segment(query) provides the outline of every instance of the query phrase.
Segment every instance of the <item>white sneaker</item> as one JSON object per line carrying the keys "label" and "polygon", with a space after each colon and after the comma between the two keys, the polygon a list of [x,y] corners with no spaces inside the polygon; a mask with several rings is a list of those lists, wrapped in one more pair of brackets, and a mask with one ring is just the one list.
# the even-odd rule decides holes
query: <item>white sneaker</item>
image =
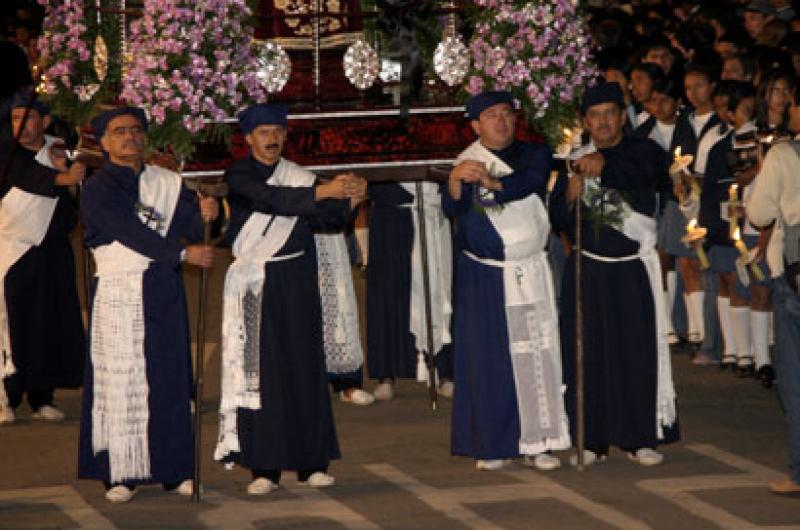
{"label": "white sneaker", "polygon": [[389,400],[393,399],[395,393],[393,384],[390,381],[381,383],[374,389],[373,394],[374,398],[378,400]]}
{"label": "white sneaker", "polygon": [[438,395],[450,399],[453,397],[454,389],[454,383],[451,381],[444,381],[438,386],[437,391]]}
{"label": "white sneaker", "polygon": [[134,495],[136,491],[135,489],[131,489],[124,485],[116,485],[106,491],[105,496],[107,500],[113,503],[124,503],[130,501]]}
{"label": "white sneaker", "polygon": [[[180,483],[180,485],[174,490],[178,495],[185,496],[191,496],[193,492],[193,479],[187,479]],[[202,485],[200,489],[202,492]]]}
{"label": "white sneaker", "polygon": [[644,466],[654,466],[662,463],[664,458],[662,454],[651,448],[640,448],[634,453],[628,453],[628,458],[632,461],[636,462]]}
{"label": "white sneaker", "polygon": [[2,407],[0,410],[0,425],[14,423],[15,419],[14,410],[9,407]]}
{"label": "white sneaker", "polygon": [[533,456],[525,456],[522,463],[528,467],[534,467],[541,471],[549,471],[557,469],[561,467],[561,461],[558,457],[548,453],[543,453]]}
{"label": "white sneaker", "polygon": [[[597,463],[602,463],[607,459],[607,455],[598,455],[593,452],[588,450],[584,450],[584,466],[588,466]],[[571,455],[569,459],[570,465],[574,466],[578,466],[577,458],[577,454]]]}
{"label": "white sneaker", "polygon": [[264,477],[254,479],[248,486],[247,489],[247,493],[251,495],[265,495],[270,493],[276,490],[279,486],[270,480]]}
{"label": "white sneaker", "polygon": [[54,407],[50,405],[44,405],[38,409],[34,414],[33,412],[32,418],[37,419],[48,421],[61,421],[65,419],[65,414],[61,411]]}
{"label": "white sneaker", "polygon": [[477,470],[484,471],[493,471],[498,470],[502,468],[507,465],[509,461],[504,459],[496,459],[494,460],[477,460],[475,465]]}
{"label": "white sneaker", "polygon": [[356,388],[350,391],[348,396],[347,390],[340,392],[340,400],[345,403],[350,403],[355,405],[364,406],[370,405],[375,401],[375,397],[371,394],[361,389]]}
{"label": "white sneaker", "polygon": [[316,488],[322,488],[331,486],[335,484],[335,478],[332,476],[324,472],[317,471],[311,474],[306,481],[301,481],[300,484],[305,485]]}

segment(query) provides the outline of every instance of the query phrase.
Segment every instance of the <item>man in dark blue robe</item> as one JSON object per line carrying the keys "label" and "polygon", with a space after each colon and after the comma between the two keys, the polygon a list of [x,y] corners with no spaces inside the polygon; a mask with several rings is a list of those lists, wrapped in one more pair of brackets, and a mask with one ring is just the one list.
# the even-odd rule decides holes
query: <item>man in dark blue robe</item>
{"label": "man in dark blue robe", "polygon": [[[416,186],[412,183],[379,182],[370,184],[369,193],[372,209],[370,214],[369,237],[369,265],[367,271],[366,301],[367,307],[367,364],[369,377],[379,381],[374,393],[375,399],[386,400],[394,398],[394,387],[396,379],[423,378],[418,351],[427,350],[426,329],[413,330],[412,305],[414,276],[422,273],[420,258],[414,256],[415,241],[418,237],[414,219],[417,214],[416,201]],[[452,397],[453,360],[451,343],[434,338],[435,363],[440,385],[439,392],[446,397]],[[423,183],[426,209],[432,222],[427,227],[429,240],[439,231],[450,231],[439,205],[430,203],[431,199],[438,197],[437,187],[431,183]],[[436,252],[429,252],[429,267],[437,277],[431,279],[435,282],[450,281],[449,274],[439,274],[443,270],[449,270],[451,257],[448,252],[440,258],[447,263],[438,263]],[[440,325],[449,329],[449,312],[434,299],[432,308],[435,334]],[[449,238],[449,234],[442,233],[438,240]],[[446,305],[450,305],[448,291]],[[450,284],[444,287],[449,291]],[[420,318],[417,323],[425,322]]]}
{"label": "man in dark blue robe", "polygon": [[92,250],[98,267],[92,293],[91,336],[84,393],[79,454],[79,477],[100,480],[107,484],[106,498],[112,502],[127,502],[133,495],[137,484],[161,483],[183,495],[190,495],[193,470],[193,437],[190,411],[191,385],[190,339],[181,262],[204,267],[212,266],[214,249],[198,244],[184,246],[183,240],[201,241],[203,220],[212,220],[218,212],[215,198],[198,199],[183,186],[179,174],[143,163],[147,121],[141,108],[125,107],[100,114],[91,124],[107,157],[104,165],[84,186],[81,205],[86,225],[85,242]]}
{"label": "man in dark blue robe", "polygon": [[[25,394],[36,419],[61,420],[65,415],[53,405],[54,388],[78,388],[83,380],[84,332],[75,281],[75,265],[69,234],[77,222],[76,205],[67,188],[81,182],[86,168],[78,162],[67,171],[65,156],[56,147],[57,139],[44,133],[51,121],[48,107],[37,101],[30,110],[24,128],[22,122],[30,97],[30,91],[19,91],[11,101],[11,120],[15,134],[20,137],[15,150],[10,141],[0,146],[0,168],[6,168],[10,157],[14,157],[5,181],[0,183],[2,206],[0,213],[0,292],[6,295],[0,301],[0,316],[7,315],[7,320],[0,317],[0,332],[9,339],[0,341],[0,424],[14,422],[14,412]],[[13,371],[1,368],[6,363],[13,364]]]}
{"label": "man in dark blue robe", "polygon": [[500,91],[477,94],[467,102],[468,115],[479,139],[459,156],[442,197],[444,212],[457,221],[453,330],[455,387],[452,419],[451,454],[475,458],[478,470],[497,470],[509,459],[525,455],[527,462],[543,470],[556,469],[561,462],[547,451],[570,447],[567,418],[564,411],[555,294],[545,248],[551,232],[544,203],[553,155],[545,144],[533,144],[515,140],[515,115],[511,93]]}
{"label": "man in dark blue robe", "polygon": [[[573,242],[576,229],[573,209],[580,197],[584,223],[580,226],[583,245],[581,284],[584,316],[584,363],[586,464],[604,459],[611,444],[629,453],[630,458],[644,465],[659,464],[663,458],[654,448],[677,437],[675,403],[665,326],[657,319],[658,303],[662,306],[660,270],[655,248],[656,234],[654,215],[662,155],[656,143],[623,134],[624,104],[618,85],[602,84],[587,88],[581,110],[592,141],[574,163],[576,174],[559,178],[550,199],[550,216],[555,230],[566,232]],[[576,424],[576,381],[575,346],[576,324],[575,289],[575,252],[565,266],[561,302],[561,335],[565,383],[567,387],[567,410],[574,440]]]}
{"label": "man in dark blue robe", "polygon": [[286,139],[287,109],[280,105],[254,105],[240,115],[240,124],[251,149],[251,156],[230,166],[226,172],[232,216],[228,234],[235,259],[226,276],[223,323],[223,369],[220,432],[215,459],[238,463],[251,470],[253,480],[246,491],[253,495],[264,495],[277,488],[282,471],[296,470],[299,481],[316,488],[333,485],[335,479],[326,472],[330,461],[340,457],[330,401],[323,348],[322,321],[314,231],[341,228],[351,219],[353,208],[365,198],[366,182],[352,174],[340,175],[326,183],[317,183],[314,175],[280,156]]}

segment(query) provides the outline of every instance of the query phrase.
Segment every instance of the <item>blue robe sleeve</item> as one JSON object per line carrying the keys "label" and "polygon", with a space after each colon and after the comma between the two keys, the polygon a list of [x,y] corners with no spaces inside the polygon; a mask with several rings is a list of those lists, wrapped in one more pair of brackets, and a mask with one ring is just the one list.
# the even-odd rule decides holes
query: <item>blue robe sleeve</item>
{"label": "blue robe sleeve", "polygon": [[659,182],[661,163],[658,146],[652,141],[632,138],[628,138],[615,147],[601,150],[605,160],[605,164],[600,176],[600,183],[603,187],[615,189],[625,192],[627,198],[633,208],[644,215],[653,216],[655,212],[655,193]]}
{"label": "blue robe sleeve", "polygon": [[475,185],[462,183],[461,197],[457,200],[453,199],[449,191],[449,185],[446,183],[441,185],[442,208],[445,215],[449,217],[457,217],[469,212],[473,202],[474,189]]}
{"label": "blue robe sleeve", "polygon": [[339,199],[328,199],[316,202],[315,211],[312,215],[306,216],[309,227],[314,231],[336,231],[344,229],[346,225],[354,220],[356,212],[350,208],[350,203],[349,199],[337,200]]}
{"label": "blue robe sleeve", "polygon": [[155,261],[169,265],[177,266],[180,262],[180,254],[183,248],[179,242],[165,238],[143,224],[124,193],[114,189],[103,176],[97,176],[86,181],[81,198],[81,208],[87,222],[110,238]]}
{"label": "blue robe sleeve", "polygon": [[300,187],[274,186],[265,184],[255,169],[247,164],[234,164],[226,170],[225,179],[229,187],[229,196],[232,202],[236,202],[248,210],[268,214],[287,216],[309,216],[315,214],[314,187]]}
{"label": "blue robe sleeve", "polygon": [[565,172],[560,172],[557,180],[548,200],[548,210],[553,232],[555,233],[570,232],[574,227],[575,217],[573,211],[568,208],[566,201],[566,192],[569,179]]}
{"label": "blue robe sleeve", "polygon": [[[36,162],[33,153],[18,145],[5,182],[0,184],[0,191],[3,196],[12,187],[16,187],[28,193],[50,197],[57,197],[57,190],[55,184],[55,179],[59,172]],[[5,168],[12,153],[12,142],[5,142],[0,149],[0,170]]]}
{"label": "blue robe sleeve", "polygon": [[[170,235],[174,234],[178,237],[182,237],[193,243],[201,242],[203,238],[203,223],[197,202],[197,199],[193,192],[184,187],[181,191],[170,228]],[[217,226],[217,221],[213,226]]]}
{"label": "blue robe sleeve", "polygon": [[544,203],[547,184],[553,163],[551,150],[546,146],[542,144],[531,150],[531,156],[526,165],[501,179],[503,189],[494,193],[494,198],[499,204],[503,204],[524,198],[533,193],[537,193]]}

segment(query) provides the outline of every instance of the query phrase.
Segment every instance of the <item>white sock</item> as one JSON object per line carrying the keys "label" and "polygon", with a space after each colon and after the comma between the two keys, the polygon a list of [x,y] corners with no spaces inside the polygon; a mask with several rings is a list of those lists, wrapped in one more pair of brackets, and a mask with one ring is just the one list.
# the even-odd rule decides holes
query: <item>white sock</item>
{"label": "white sock", "polygon": [[695,329],[699,337],[698,341],[702,341],[704,338],[704,313],[703,308],[705,293],[704,291],[697,291],[689,294],[690,301],[689,301],[692,306],[693,317],[695,322]]}
{"label": "white sock", "polygon": [[677,275],[675,271],[668,271],[666,275],[666,280],[667,288],[665,292],[666,308],[667,333],[675,333],[672,320],[672,316],[676,294],[677,280]]}
{"label": "white sock", "polygon": [[768,343],[770,346],[774,346],[775,344],[774,327],[774,314],[771,310],[768,314],[769,316],[769,336]]}
{"label": "white sock", "polygon": [[750,314],[750,322],[753,350],[757,370],[765,365],[771,364],[769,353],[769,317],[772,312],[759,311],[753,310]]}
{"label": "white sock", "polygon": [[742,366],[749,364],[752,360],[750,324],[750,314],[751,312],[749,307],[731,307],[731,316],[734,329],[735,347],[738,358],[739,365]]}
{"label": "white sock", "polygon": [[368,243],[369,237],[369,228],[354,228],[354,234],[359,251],[361,256],[362,266],[367,266],[368,262],[368,257],[369,247]]}
{"label": "white sock", "polygon": [[733,334],[733,331],[731,325],[730,308],[730,297],[717,296],[717,302],[718,316],[724,344],[724,356],[734,356],[738,350]]}

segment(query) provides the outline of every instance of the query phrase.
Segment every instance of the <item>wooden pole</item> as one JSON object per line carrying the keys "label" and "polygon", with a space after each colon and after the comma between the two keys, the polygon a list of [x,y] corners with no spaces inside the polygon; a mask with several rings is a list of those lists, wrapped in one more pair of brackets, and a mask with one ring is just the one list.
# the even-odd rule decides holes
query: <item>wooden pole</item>
{"label": "wooden pole", "polygon": [[[198,503],[201,499],[201,460],[202,406],[205,330],[205,312],[208,278],[208,269],[200,267],[198,313],[196,335],[195,403],[194,418],[194,440],[195,444],[194,455],[194,469],[192,493],[192,500]],[[211,238],[211,222],[203,220],[203,245],[209,245]]]}
{"label": "wooden pole", "polygon": [[430,288],[430,274],[427,241],[427,231],[425,213],[423,185],[422,181],[417,181],[415,185],[420,247],[424,295],[424,304],[428,352],[425,353],[425,359],[428,372],[429,396],[432,410],[436,411],[438,407],[438,400],[436,379],[435,356],[433,334],[432,308]]}
{"label": "wooden pole", "polygon": [[579,196],[574,204],[575,214],[575,306],[576,314],[575,318],[576,326],[575,347],[576,377],[576,420],[577,470],[584,471],[585,426],[584,395],[584,328],[582,286],[582,214],[581,209],[583,197]]}

